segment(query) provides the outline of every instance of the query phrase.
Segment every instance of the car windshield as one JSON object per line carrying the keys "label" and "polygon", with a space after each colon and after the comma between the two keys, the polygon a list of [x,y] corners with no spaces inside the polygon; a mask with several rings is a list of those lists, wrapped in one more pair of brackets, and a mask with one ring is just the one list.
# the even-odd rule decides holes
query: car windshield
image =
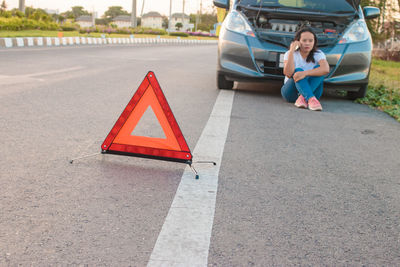
{"label": "car windshield", "polygon": [[354,5],[353,7],[354,0],[338,0],[334,1],[330,0],[237,0],[238,3],[243,6],[251,6],[256,7],[258,6],[266,8],[292,9],[300,9],[310,11],[314,11],[332,13],[341,13],[354,12]]}

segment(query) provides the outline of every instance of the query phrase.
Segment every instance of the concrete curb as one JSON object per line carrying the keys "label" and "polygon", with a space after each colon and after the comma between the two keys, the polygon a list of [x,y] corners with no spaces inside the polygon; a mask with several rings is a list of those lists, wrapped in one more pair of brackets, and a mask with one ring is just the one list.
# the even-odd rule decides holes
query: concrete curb
{"label": "concrete curb", "polygon": [[120,45],[131,44],[187,44],[191,45],[204,44],[216,44],[219,42],[216,40],[201,40],[183,39],[179,38],[175,39],[153,38],[104,38],[82,37],[18,37],[14,38],[0,38],[0,48],[25,47],[29,47],[40,46],[44,47],[57,46],[89,45],[97,45],[116,44]]}

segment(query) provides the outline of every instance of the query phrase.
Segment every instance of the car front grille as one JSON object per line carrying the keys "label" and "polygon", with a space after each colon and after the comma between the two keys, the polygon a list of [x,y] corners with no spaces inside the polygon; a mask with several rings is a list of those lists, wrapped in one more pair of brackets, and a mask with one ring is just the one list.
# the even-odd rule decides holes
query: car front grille
{"label": "car front grille", "polygon": [[281,54],[277,52],[269,52],[267,57],[261,58],[257,60],[256,58],[256,62],[260,71],[265,74],[270,74],[279,76],[283,76],[283,71],[282,64],[280,67],[280,60]]}

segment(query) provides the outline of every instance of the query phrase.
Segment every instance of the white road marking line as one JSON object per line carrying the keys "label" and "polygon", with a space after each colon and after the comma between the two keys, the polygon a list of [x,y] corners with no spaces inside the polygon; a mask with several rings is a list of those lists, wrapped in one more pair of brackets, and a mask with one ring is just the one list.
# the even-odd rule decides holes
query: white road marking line
{"label": "white road marking line", "polygon": [[75,71],[80,70],[84,68],[83,66],[77,66],[75,67],[67,68],[42,72],[33,73],[20,75],[0,75],[0,85],[6,85],[22,83],[28,83],[41,82],[45,81],[45,79],[35,77],[38,76],[49,75],[62,73]]}
{"label": "white road marking line", "polygon": [[161,230],[147,266],[149,267],[158,266],[207,266],[209,248],[215,209],[216,196],[217,192],[219,171],[229,126],[234,95],[234,91],[228,91],[222,90],[219,94],[209,119],[193,152],[194,160],[209,160],[217,162],[217,166],[209,165],[197,164],[196,168],[200,176],[200,180],[195,180],[194,175],[188,166],[185,170],[168,214]]}
{"label": "white road marking line", "polygon": [[32,77],[44,75],[47,75],[60,73],[73,71],[80,70],[84,68],[83,66],[76,66],[74,67],[61,69],[48,71],[36,73],[28,74],[22,76]]}

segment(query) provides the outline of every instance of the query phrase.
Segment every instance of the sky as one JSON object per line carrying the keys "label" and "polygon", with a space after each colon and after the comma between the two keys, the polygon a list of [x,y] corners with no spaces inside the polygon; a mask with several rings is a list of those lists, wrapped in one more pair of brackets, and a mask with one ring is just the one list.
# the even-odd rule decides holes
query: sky
{"label": "sky", "polygon": [[[90,12],[95,11],[98,17],[102,16],[109,6],[122,6],[124,10],[128,11],[130,13],[132,9],[132,0],[25,0],[25,6],[33,6],[34,8],[51,9],[58,9],[60,13],[70,10],[72,6],[83,6],[85,10]],[[144,13],[151,11],[156,11],[163,15],[169,15],[169,0],[137,0],[137,13],[139,17],[140,15],[143,1],[145,1]],[[189,14],[192,13],[196,13],[200,6],[200,1],[202,1],[204,14],[207,10],[210,12],[212,8],[212,0],[185,0],[185,13]],[[182,12],[182,8],[183,0],[172,0],[172,13],[178,12]],[[7,9],[18,8],[19,2],[18,0],[5,0],[8,7]]]}

